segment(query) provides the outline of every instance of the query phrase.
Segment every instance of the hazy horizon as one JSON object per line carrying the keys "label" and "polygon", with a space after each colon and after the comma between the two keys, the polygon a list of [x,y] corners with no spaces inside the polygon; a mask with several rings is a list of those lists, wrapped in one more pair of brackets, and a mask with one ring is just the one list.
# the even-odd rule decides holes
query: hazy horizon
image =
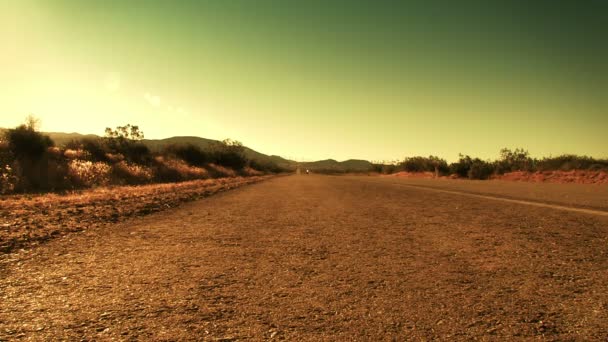
{"label": "hazy horizon", "polygon": [[604,43],[608,22],[604,19],[608,4],[593,0],[561,5],[550,1],[498,3],[481,2],[395,1],[255,1],[177,1],[21,1],[0,2],[0,39],[4,48],[0,58],[0,127],[16,127],[30,113],[41,119],[41,129],[45,131],[103,135],[103,129],[129,123],[139,125],[148,139],[160,139],[175,136],[196,136],[212,139],[234,138],[260,153],[307,161],[330,159],[394,160],[416,155],[437,155],[452,162],[461,153],[494,160],[502,147],[523,147],[538,157],[571,153],[607,158],[608,45]]}

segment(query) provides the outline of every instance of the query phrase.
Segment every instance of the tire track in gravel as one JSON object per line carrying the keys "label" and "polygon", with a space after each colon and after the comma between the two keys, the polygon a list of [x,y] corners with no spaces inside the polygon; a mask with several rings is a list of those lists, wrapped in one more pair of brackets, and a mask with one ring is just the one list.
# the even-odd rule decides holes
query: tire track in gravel
{"label": "tire track in gravel", "polygon": [[[388,182],[390,184],[402,187],[407,187],[421,189],[438,192],[486,199],[518,204],[534,206],[581,213],[593,215],[608,216],[608,211],[588,209],[547,203],[502,197],[498,196],[487,195],[462,191],[448,190],[432,187],[420,185],[397,183]],[[377,183],[377,181],[372,181],[372,183]]]}

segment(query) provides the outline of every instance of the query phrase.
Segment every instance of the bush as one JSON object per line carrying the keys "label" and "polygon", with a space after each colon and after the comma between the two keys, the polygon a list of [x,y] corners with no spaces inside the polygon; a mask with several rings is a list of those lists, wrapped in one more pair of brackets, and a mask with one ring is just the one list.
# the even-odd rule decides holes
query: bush
{"label": "bush", "polygon": [[0,194],[5,194],[13,192],[15,190],[18,180],[12,169],[9,165],[0,165]]}
{"label": "bush", "polygon": [[236,177],[236,172],[232,169],[224,167],[222,166],[211,163],[206,166],[206,168],[210,174],[213,178],[232,177]]}
{"label": "bush", "polygon": [[398,164],[399,169],[409,172],[436,172],[442,174],[447,174],[449,170],[447,162],[443,159],[432,155],[428,157],[424,157],[418,156],[405,158],[402,162]]}
{"label": "bush", "polygon": [[489,178],[494,172],[494,167],[492,163],[484,161],[478,158],[475,158],[470,165],[467,175],[469,179],[473,179],[484,180]]}
{"label": "bush", "polygon": [[265,172],[279,173],[285,171],[275,163],[271,161],[250,160],[249,163],[249,167],[255,170]]}
{"label": "bush", "polygon": [[122,149],[115,151],[123,155],[126,160],[135,163],[139,164],[144,165],[150,164],[153,158],[151,153],[148,147],[142,143],[136,142],[132,142],[125,145],[121,148]]}
{"label": "bush", "polygon": [[67,165],[59,149],[54,147],[53,141],[47,136],[37,132],[35,128],[36,120],[32,118],[28,118],[28,122],[15,128],[5,131],[3,139],[6,151],[1,154],[5,155],[8,154],[12,160],[11,167],[11,177],[14,181],[13,191],[48,191],[61,190],[69,188],[69,183],[67,179]]}
{"label": "bush", "polygon": [[228,139],[223,141],[212,146],[211,154],[213,163],[222,166],[231,168],[235,170],[241,170],[247,165],[248,161],[244,154],[244,147],[240,142]]}
{"label": "bush", "polygon": [[529,155],[528,151],[527,151],[522,148],[517,148],[513,151],[504,147],[500,152],[500,158],[495,163],[495,169],[497,173],[501,174],[509,172],[520,171],[534,171],[535,162]]}
{"label": "bush", "polygon": [[265,171],[283,171],[273,162],[251,162],[245,157],[244,148],[240,142],[227,139],[213,146],[208,150],[203,150],[194,145],[170,146],[163,151],[163,155],[154,157],[146,145],[141,142],[143,134],[137,126],[127,125],[118,127],[114,130],[107,128],[105,137],[98,139],[84,139],[70,141],[63,149],[56,147],[50,138],[36,131],[36,120],[30,117],[26,124],[4,131],[0,135],[0,194],[18,191],[49,191],[109,185],[109,184],[128,185],[146,184],[154,181],[161,182],[175,182],[208,178],[212,175],[218,177],[234,177],[238,173],[244,175],[261,175],[260,171],[255,168]]}
{"label": "bush", "polygon": [[463,178],[468,177],[469,170],[470,170],[473,162],[470,156],[466,155],[459,154],[459,159],[457,162],[449,164],[449,169],[451,174],[454,174],[458,176]]}
{"label": "bush", "polygon": [[107,155],[110,151],[101,139],[84,139],[80,140],[74,140],[66,144],[65,148],[71,150],[79,151],[83,151],[87,153],[86,159],[95,162],[109,162]]}
{"label": "bush", "polygon": [[565,155],[555,157],[545,158],[536,161],[536,166],[539,171],[562,170],[560,171],[581,170],[608,170],[608,160],[595,159],[587,156]]}
{"label": "bush", "polygon": [[186,162],[191,166],[196,166],[201,167],[208,163],[212,161],[212,157],[209,153],[204,151],[199,147],[195,145],[191,144],[181,145],[174,144],[166,147],[163,154],[176,157]]}
{"label": "bush", "polygon": [[4,134],[4,139],[8,146],[9,151],[14,155],[16,159],[26,159],[35,160],[43,157],[47,151],[48,148],[54,146],[54,144],[50,137],[42,134],[36,131],[33,126],[24,125],[19,126],[16,128],[7,130]]}
{"label": "bush", "polygon": [[110,178],[112,183],[122,185],[133,185],[146,184],[151,183],[153,178],[153,174],[152,170],[148,167],[123,161],[113,164],[111,168]]}
{"label": "bush", "polygon": [[209,172],[205,169],[198,167],[188,165],[187,163],[179,159],[167,159],[161,156],[155,158],[154,175],[155,181],[162,182],[178,182],[182,181],[209,178]]}
{"label": "bush", "polygon": [[112,168],[108,164],[101,162],[94,162],[82,160],[73,160],[69,162],[68,175],[70,182],[73,186],[78,188],[100,186],[108,185],[110,181],[110,176]]}
{"label": "bush", "polygon": [[144,136],[143,132],[140,131],[138,126],[133,126],[129,124],[123,126],[118,126],[114,131],[110,128],[105,129],[106,134],[104,138],[105,146],[107,151],[113,154],[122,154],[126,160],[132,163],[142,164],[143,165],[151,163],[153,158],[148,147],[141,142]]}
{"label": "bush", "polygon": [[8,193],[13,192],[17,184],[17,179],[16,175],[11,166],[14,162],[14,157],[9,149],[8,144],[4,139],[4,138],[0,136],[0,194],[4,194]]}
{"label": "bush", "polygon": [[240,175],[245,176],[259,176],[263,175],[263,172],[260,171],[252,168],[250,167],[246,167],[240,171]]}
{"label": "bush", "polygon": [[457,162],[450,164],[449,168],[451,173],[456,175],[461,178],[478,179],[488,179],[495,171],[495,166],[491,162],[482,160],[478,158],[471,158],[470,156],[466,155],[459,154],[459,159]]}

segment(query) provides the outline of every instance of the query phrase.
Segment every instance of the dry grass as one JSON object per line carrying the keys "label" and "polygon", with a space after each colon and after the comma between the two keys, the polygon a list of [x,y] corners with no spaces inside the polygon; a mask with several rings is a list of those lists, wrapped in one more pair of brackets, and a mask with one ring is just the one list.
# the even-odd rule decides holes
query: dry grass
{"label": "dry grass", "polygon": [[211,163],[207,165],[207,169],[212,176],[213,177],[235,177],[236,173],[233,169],[227,168],[223,166]]}
{"label": "dry grass", "polygon": [[176,181],[184,180],[188,180],[205,179],[210,178],[210,174],[206,169],[189,165],[181,159],[171,159],[160,156],[155,158],[156,163],[158,164],[157,172],[157,177],[162,176],[163,172],[167,177],[171,178],[175,178]]}
{"label": "dry grass", "polygon": [[63,195],[52,193],[41,195],[13,195],[0,197],[0,252],[9,252],[15,249],[30,246],[73,231],[78,231],[108,224],[174,207],[183,202],[194,200],[222,191],[268,179],[273,176],[264,176],[260,177],[240,177],[189,181],[180,183],[152,184],[140,186],[118,186],[76,191]]}
{"label": "dry grass", "polygon": [[106,163],[98,162],[94,162],[77,159],[73,159],[68,164],[68,176],[70,179],[71,183],[78,187],[84,187],[105,186],[109,184],[112,167]]}

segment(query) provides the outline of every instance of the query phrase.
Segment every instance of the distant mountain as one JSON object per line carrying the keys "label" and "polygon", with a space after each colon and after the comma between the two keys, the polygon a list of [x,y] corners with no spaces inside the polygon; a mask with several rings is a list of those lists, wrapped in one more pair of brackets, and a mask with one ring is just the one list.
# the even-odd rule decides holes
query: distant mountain
{"label": "distant mountain", "polygon": [[[217,140],[191,136],[180,136],[163,139],[143,139],[142,143],[146,145],[152,152],[159,152],[166,146],[173,144],[191,144],[199,147],[205,149],[216,143],[220,142]],[[296,163],[293,161],[285,159],[279,156],[271,155],[270,156],[259,152],[245,146],[244,151],[247,158],[263,163],[274,163],[283,168],[291,169],[295,169]],[[77,133],[46,132],[51,138],[57,146],[63,146],[74,140],[82,139],[99,138],[99,136],[90,134],[88,135],[84,135]]]}
{"label": "distant mountain", "polygon": [[304,162],[299,164],[301,168],[309,169],[313,171],[346,172],[364,172],[372,170],[372,165],[369,161],[352,159],[341,162],[339,162],[333,159],[324,160],[312,162]]}
{"label": "distant mountain", "polygon": [[[267,155],[259,152],[247,147],[244,147],[246,157],[261,163],[273,163],[283,168],[288,169],[295,170],[299,165],[301,169],[308,169],[312,171],[335,172],[365,172],[372,170],[372,165],[369,161],[352,159],[340,162],[330,159],[311,162],[298,162],[274,155]],[[219,141],[205,138],[190,136],[179,136],[163,139],[145,139],[141,141],[152,151],[156,152],[160,151],[166,146],[173,144],[192,144],[204,149]],[[100,138],[99,136],[92,134],[85,135],[77,133],[45,132],[54,141],[57,146],[63,146],[74,140]],[[0,128],[0,133],[6,129]]]}
{"label": "distant mountain", "polygon": [[95,139],[100,137],[93,134],[89,134],[85,135],[78,133],[73,133],[51,132],[43,132],[44,134],[49,135],[52,140],[54,141],[57,146],[63,146],[70,142],[74,140],[87,139]]}
{"label": "distant mountain", "polygon": [[[205,149],[220,141],[198,137],[188,136],[181,136],[179,137],[174,137],[163,139],[145,139],[141,141],[152,150],[156,152],[161,150],[166,146],[173,144],[191,144],[199,147]],[[248,147],[244,146],[244,150],[245,156],[249,159],[264,163],[270,162],[276,164],[280,167],[288,169],[295,169],[295,162],[290,160],[285,159],[279,156],[263,154]]]}

